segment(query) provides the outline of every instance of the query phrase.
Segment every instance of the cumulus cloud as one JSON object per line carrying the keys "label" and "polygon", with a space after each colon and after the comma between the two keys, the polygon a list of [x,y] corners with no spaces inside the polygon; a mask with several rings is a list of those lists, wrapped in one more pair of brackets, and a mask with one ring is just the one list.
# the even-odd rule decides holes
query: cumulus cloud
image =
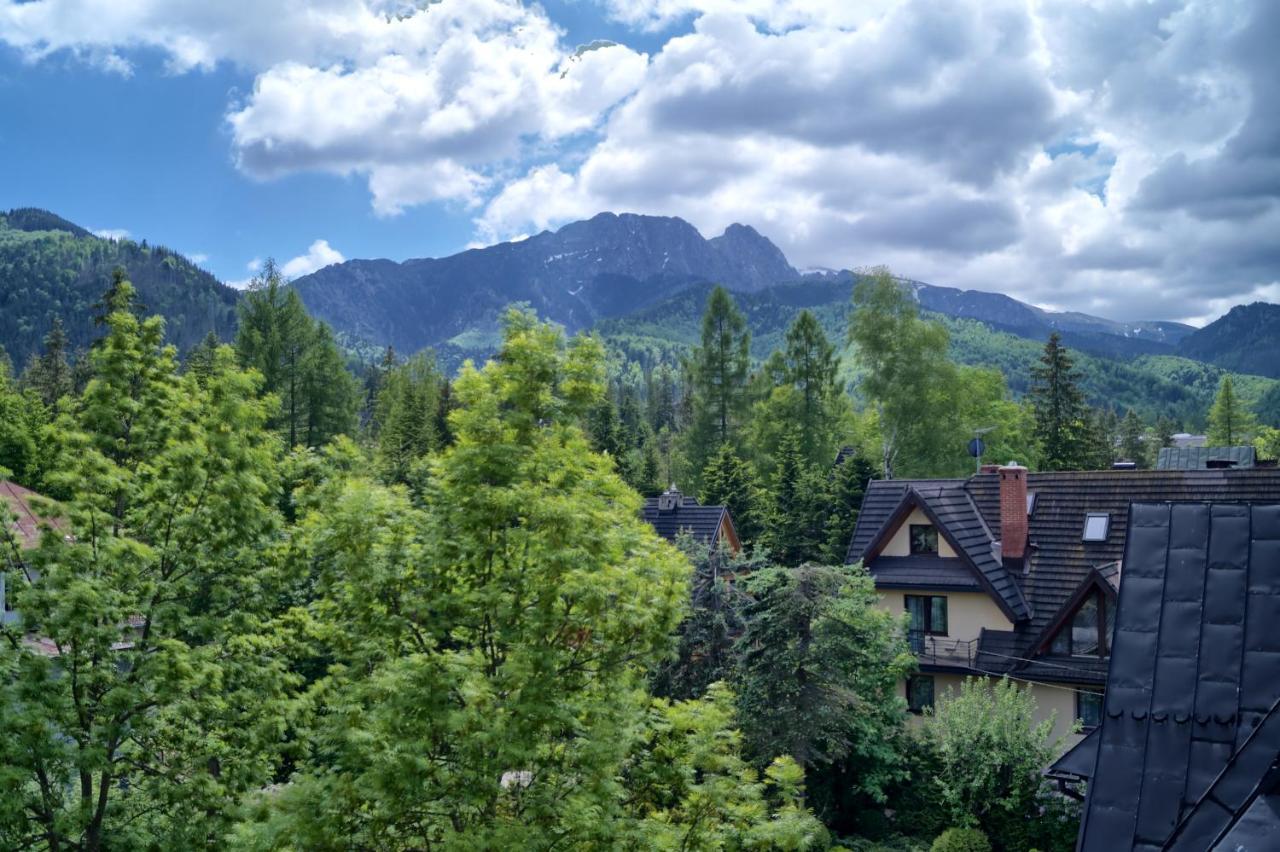
{"label": "cumulus cloud", "polygon": [[304,171],[361,176],[380,216],[435,202],[473,218],[480,242],[509,238],[608,210],[683,216],[709,234],[742,220],[775,239],[797,266],[854,267],[884,262],[905,275],[937,283],[1004,291],[1036,303],[1122,316],[1202,319],[1236,300],[1269,297],[1280,287],[1280,61],[1280,5],[1266,0],[910,0],[597,0],[597,9],[661,46],[651,55],[604,40],[575,50],[542,7],[513,0],[254,0],[121,0],[108,6],[89,0],[0,0],[0,39],[35,60],[61,51],[124,74],[137,47],[162,51],[174,72],[199,70],[227,61],[253,72],[254,86],[228,107],[227,120],[236,165],[255,180]]}
{"label": "cumulus cloud", "polygon": [[105,228],[103,229],[97,229],[92,232],[97,236],[105,239],[120,240],[130,238],[130,231],[122,228]]}
{"label": "cumulus cloud", "polygon": [[280,271],[284,278],[293,279],[309,274],[330,265],[343,262],[346,258],[323,239],[317,239],[310,246],[307,253],[293,258],[282,265]]}

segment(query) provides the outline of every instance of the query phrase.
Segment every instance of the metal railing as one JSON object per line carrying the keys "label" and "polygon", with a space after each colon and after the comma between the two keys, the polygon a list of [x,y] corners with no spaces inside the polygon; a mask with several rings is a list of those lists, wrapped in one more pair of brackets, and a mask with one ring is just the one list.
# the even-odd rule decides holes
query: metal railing
{"label": "metal railing", "polygon": [[943,636],[930,635],[918,630],[908,630],[908,641],[910,649],[919,659],[922,664],[949,665],[972,667],[975,658],[977,639],[965,640],[953,639]]}

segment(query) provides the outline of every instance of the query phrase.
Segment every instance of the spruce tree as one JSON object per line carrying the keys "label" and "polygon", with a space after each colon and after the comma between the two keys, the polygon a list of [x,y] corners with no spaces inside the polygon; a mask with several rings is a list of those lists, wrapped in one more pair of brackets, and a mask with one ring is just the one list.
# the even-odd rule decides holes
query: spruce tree
{"label": "spruce tree", "polygon": [[716,287],[710,295],[702,321],[701,344],[693,353],[688,362],[692,408],[692,422],[688,435],[688,459],[694,471],[699,471],[723,444],[737,444],[737,433],[746,408],[750,334],[746,327],[746,320],[724,288]]}
{"label": "spruce tree", "polygon": [[1134,411],[1129,409],[1120,424],[1120,449],[1123,459],[1135,462],[1138,468],[1144,469],[1150,466],[1148,462],[1148,455],[1145,444],[1145,430],[1143,424]]}
{"label": "spruce tree", "polygon": [[1059,334],[1055,332],[1050,335],[1038,365],[1032,367],[1032,385],[1029,393],[1035,413],[1034,435],[1040,446],[1042,468],[1046,470],[1066,470],[1088,468],[1090,459],[1090,417],[1078,384],[1078,377],[1066,348],[1062,346]]}
{"label": "spruce tree", "polygon": [[387,483],[408,483],[412,469],[416,462],[441,446],[441,440],[437,429],[440,391],[443,380],[430,353],[420,353],[402,365],[392,367],[382,379],[371,424],[375,437],[375,462],[381,478]]}
{"label": "spruce tree", "polygon": [[71,368],[68,356],[68,340],[61,318],[54,316],[50,330],[43,339],[43,350],[40,355],[32,357],[23,378],[23,384],[33,389],[48,408],[54,408],[63,397],[71,393],[74,387]]}
{"label": "spruce tree", "polygon": [[801,445],[800,430],[794,427],[783,439],[773,486],[770,492],[773,503],[767,540],[772,558],[779,564],[790,566],[821,559],[823,550],[827,492],[826,479],[806,458]]}
{"label": "spruce tree", "polygon": [[875,476],[875,469],[871,462],[858,453],[848,453],[832,472],[829,483],[828,509],[823,556],[825,564],[844,564],[868,482]]}
{"label": "spruce tree", "polygon": [[744,545],[753,544],[765,529],[767,511],[762,507],[763,501],[754,474],[749,463],[742,459],[731,444],[726,443],[721,446],[702,471],[700,499],[704,505],[724,505],[729,509],[740,539]]}
{"label": "spruce tree", "polygon": [[835,413],[833,405],[840,393],[837,377],[838,362],[833,345],[812,313],[803,309],[786,331],[784,360],[786,381],[798,391],[799,405],[795,415],[799,429],[800,452],[809,463],[829,462],[835,448]]}
{"label": "spruce tree", "polygon": [[1257,419],[1238,397],[1235,392],[1230,374],[1224,374],[1216,397],[1208,416],[1208,441],[1211,446],[1235,446],[1247,443],[1257,428]]}

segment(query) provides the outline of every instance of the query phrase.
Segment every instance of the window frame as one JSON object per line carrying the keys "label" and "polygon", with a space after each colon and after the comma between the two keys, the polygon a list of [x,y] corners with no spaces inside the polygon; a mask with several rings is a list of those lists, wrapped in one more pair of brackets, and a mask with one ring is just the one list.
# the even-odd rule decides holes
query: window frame
{"label": "window frame", "polygon": [[[1078,604],[1049,641],[1049,653],[1055,656],[1064,656],[1082,659],[1104,659],[1109,658],[1111,638],[1107,630],[1107,615],[1113,611],[1114,606],[1109,604],[1107,595],[1099,588],[1095,586]],[[1097,628],[1098,635],[1097,654],[1076,654],[1073,636],[1074,622],[1080,611],[1091,598],[1095,599],[1097,604]],[[1054,647],[1061,637],[1065,637],[1066,649],[1065,655]]]}
{"label": "window frame", "polygon": [[[905,692],[909,712],[918,715],[923,715],[926,710],[932,710],[936,702],[936,682],[934,676],[930,674],[914,674],[907,677],[905,683]],[[915,701],[914,685],[918,683],[927,683],[929,694],[928,702],[917,705]]]}
{"label": "window frame", "polygon": [[[1080,722],[1083,731],[1089,731],[1101,724],[1105,691],[1093,688],[1075,688],[1075,720]],[[1092,724],[1086,723],[1083,711],[1083,699],[1085,695],[1097,696],[1097,705],[1096,722]]]}
{"label": "window frame", "polygon": [[[910,618],[911,609],[909,602],[912,598],[923,601],[923,607],[925,626],[921,632],[927,636],[949,636],[949,606],[946,595],[930,595],[904,594],[904,610]],[[933,600],[942,600],[943,623],[942,630],[934,630],[934,611]],[[908,622],[908,631],[912,629]]]}
{"label": "window frame", "polygon": [[[1109,536],[1110,528],[1110,512],[1089,512],[1086,513],[1081,535],[1082,542],[1091,543],[1105,542]],[[1090,523],[1096,519],[1101,519],[1102,523],[1102,528],[1100,537],[1090,537],[1089,533]]]}
{"label": "window frame", "polygon": [[[939,538],[937,526],[931,523],[923,524],[908,524],[908,550],[911,555],[940,555]],[[914,531],[918,529],[932,530],[932,549],[916,550],[916,539]]]}

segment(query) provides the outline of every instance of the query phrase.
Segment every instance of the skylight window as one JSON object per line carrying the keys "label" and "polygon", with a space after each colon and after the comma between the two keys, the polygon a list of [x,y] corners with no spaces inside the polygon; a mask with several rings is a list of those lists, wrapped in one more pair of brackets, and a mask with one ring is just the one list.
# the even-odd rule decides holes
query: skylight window
{"label": "skylight window", "polygon": [[1109,528],[1109,513],[1090,513],[1086,515],[1082,541],[1091,542],[1106,541]]}

